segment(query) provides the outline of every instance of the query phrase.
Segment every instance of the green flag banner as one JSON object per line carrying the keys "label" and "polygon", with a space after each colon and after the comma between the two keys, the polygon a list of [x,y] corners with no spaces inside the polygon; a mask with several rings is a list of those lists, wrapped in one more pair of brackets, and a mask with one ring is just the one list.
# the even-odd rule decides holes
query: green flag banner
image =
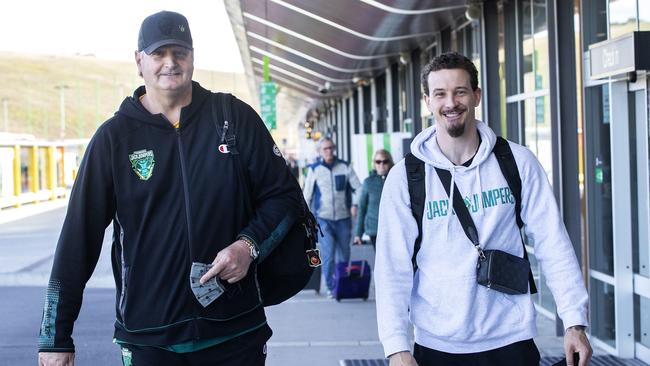
{"label": "green flag banner", "polygon": [[270,81],[268,82],[263,82],[262,81],[260,91],[261,117],[265,123],[266,127],[270,130],[276,129],[276,95],[277,87],[275,83]]}

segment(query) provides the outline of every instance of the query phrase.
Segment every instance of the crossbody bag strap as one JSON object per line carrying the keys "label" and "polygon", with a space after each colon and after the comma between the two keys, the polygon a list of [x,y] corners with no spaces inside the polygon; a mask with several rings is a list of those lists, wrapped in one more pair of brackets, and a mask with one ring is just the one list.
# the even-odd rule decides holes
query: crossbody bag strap
{"label": "crossbody bag strap", "polygon": [[[464,200],[456,185],[454,184],[453,209],[460,222],[464,232],[478,251],[481,256],[483,255],[478,238],[477,230],[472,218],[467,208],[464,203]],[[451,175],[449,171],[436,167],[435,169],[442,184],[449,197],[451,197],[450,187],[451,181]]]}
{"label": "crossbody bag strap", "polygon": [[[507,140],[498,135],[493,151],[499,164],[500,169],[507,182],[510,189],[515,199],[515,205],[516,221],[520,231],[521,240],[523,248],[524,259],[529,260],[524,242],[523,231],[524,223],[521,217],[521,208],[522,186],[521,180],[514,156]],[[529,273],[529,283],[531,294],[537,293],[537,290],[531,270]]]}

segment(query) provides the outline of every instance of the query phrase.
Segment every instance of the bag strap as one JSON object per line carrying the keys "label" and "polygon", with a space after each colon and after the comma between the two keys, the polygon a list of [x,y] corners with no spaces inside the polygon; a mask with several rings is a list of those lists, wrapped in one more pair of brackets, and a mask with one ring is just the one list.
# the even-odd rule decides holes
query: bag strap
{"label": "bag strap", "polygon": [[[463,230],[472,243],[477,249],[481,253],[479,240],[478,239],[477,230],[470,213],[465,204],[462,196],[456,185],[454,185],[453,200],[453,209],[461,224]],[[435,167],[438,176],[448,196],[451,197],[450,191],[451,175],[449,171]]]}
{"label": "bag strap", "polygon": [[422,221],[424,209],[425,194],[424,166],[424,162],[417,158],[412,153],[408,153],[405,157],[405,165],[407,174],[408,190],[410,198],[410,203],[412,214],[416,220],[418,228],[418,236],[415,241],[412,261],[414,272],[417,270],[417,265],[416,260],[417,254],[421,246],[422,236]]}
{"label": "bag strap", "polygon": [[[528,260],[527,251],[524,242],[523,231],[524,223],[521,217],[521,197],[522,187],[521,180],[514,156],[507,140],[498,135],[494,149],[492,150],[496,157],[501,171],[506,180],[511,191],[515,199],[515,205],[516,221],[519,228],[523,247],[524,259]],[[531,294],[537,293],[537,290],[531,270],[529,273],[529,283]]]}
{"label": "bag strap", "polygon": [[521,197],[522,187],[520,175],[511,149],[506,139],[498,136],[494,147],[492,151],[495,155],[499,164],[500,169],[507,182],[510,189],[515,199],[515,209],[517,225],[521,229],[525,225],[521,217]]}

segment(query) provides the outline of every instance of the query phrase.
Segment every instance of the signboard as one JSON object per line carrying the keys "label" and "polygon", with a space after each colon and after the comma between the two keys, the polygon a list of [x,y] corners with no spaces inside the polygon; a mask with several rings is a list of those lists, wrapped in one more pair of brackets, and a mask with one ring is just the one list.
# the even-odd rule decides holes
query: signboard
{"label": "signboard", "polygon": [[260,114],[262,119],[266,125],[267,129],[272,130],[276,128],[276,95],[277,87],[275,83],[270,81],[266,81],[261,83],[260,90],[260,101],[261,109]]}
{"label": "signboard", "polygon": [[650,44],[650,31],[635,31],[613,39],[593,44],[589,46],[590,65],[590,78],[595,79],[609,77],[609,76],[631,72],[639,70],[650,70],[650,52],[647,45]]}

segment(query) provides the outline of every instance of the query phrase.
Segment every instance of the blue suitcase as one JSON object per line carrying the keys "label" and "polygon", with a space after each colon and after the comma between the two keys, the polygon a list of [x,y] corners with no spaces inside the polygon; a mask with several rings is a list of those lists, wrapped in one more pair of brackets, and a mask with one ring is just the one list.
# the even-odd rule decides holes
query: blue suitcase
{"label": "blue suitcase", "polygon": [[342,299],[354,299],[359,298],[364,300],[368,300],[371,275],[371,270],[367,260],[360,260],[358,261],[354,261],[337,263],[335,273],[335,286],[332,292],[333,297],[338,301]]}

